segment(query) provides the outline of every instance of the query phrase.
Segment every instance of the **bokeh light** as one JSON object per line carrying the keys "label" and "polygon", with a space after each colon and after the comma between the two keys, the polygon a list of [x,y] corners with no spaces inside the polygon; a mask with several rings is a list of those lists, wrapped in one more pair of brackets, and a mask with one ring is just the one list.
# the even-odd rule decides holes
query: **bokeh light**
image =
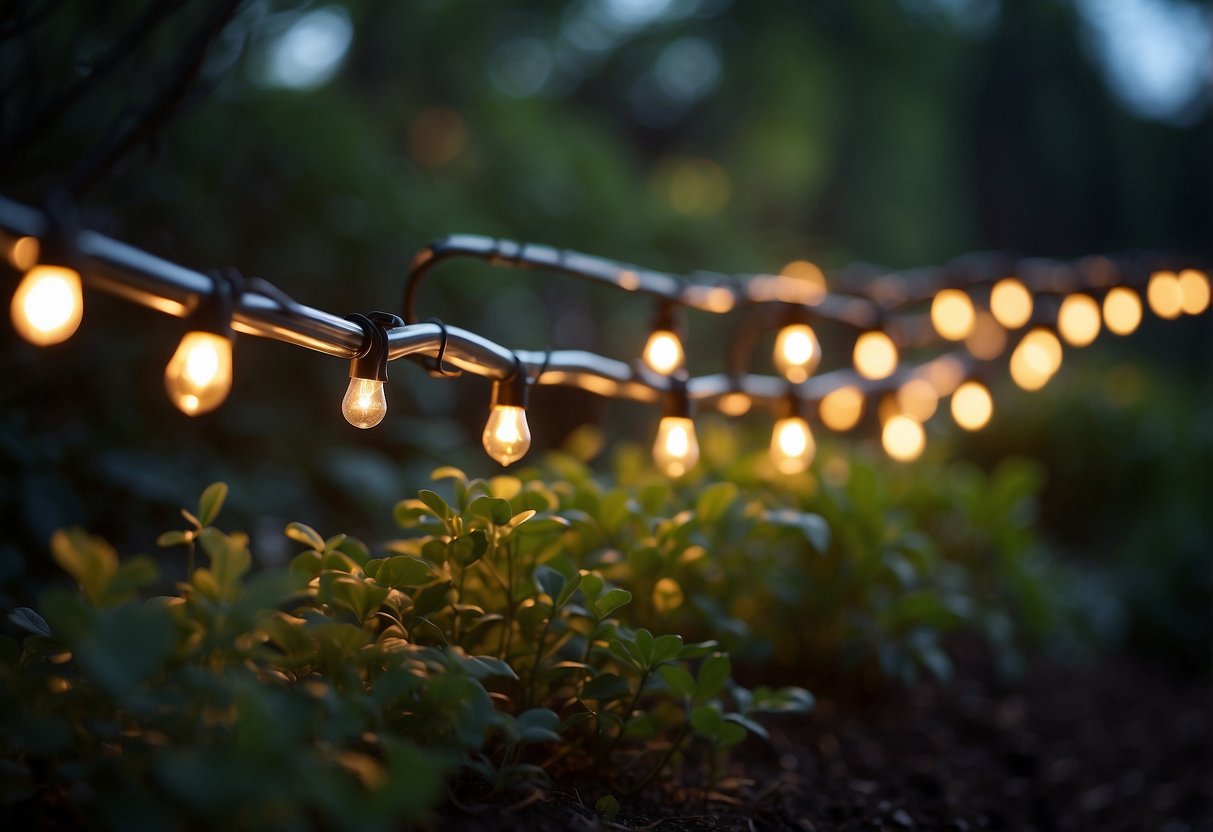
{"label": "bokeh light", "polygon": [[976,320],[974,306],[967,293],[958,289],[945,289],[936,294],[932,303],[930,313],[932,324],[941,337],[954,341],[964,340],[973,330]]}
{"label": "bokeh light", "polygon": [[1136,292],[1126,287],[1114,287],[1106,295],[1103,304],[1103,315],[1105,324],[1109,331],[1117,335],[1128,335],[1134,332],[1141,322],[1143,311],[1140,298]]}
{"label": "bokeh light", "polygon": [[925,431],[920,423],[908,415],[900,414],[892,417],[884,425],[881,438],[884,449],[893,459],[904,462],[913,461],[921,455],[925,447]]}
{"label": "bokeh light", "polygon": [[1178,275],[1181,308],[1184,313],[1191,315],[1201,314],[1208,308],[1210,301],[1210,288],[1208,276],[1204,272],[1194,269],[1185,269]]}
{"label": "bokeh light", "polygon": [[872,330],[861,334],[856,341],[853,353],[854,366],[858,373],[864,377],[873,380],[885,379],[896,370],[898,359],[897,348],[887,334],[878,330]]}
{"label": "bokeh light", "polygon": [[979,382],[970,380],[960,385],[952,395],[951,404],[951,413],[957,424],[965,430],[974,431],[981,429],[990,421],[993,411],[993,401],[989,390]]}
{"label": "bokeh light", "polygon": [[1168,320],[1178,318],[1182,313],[1182,298],[1179,278],[1171,271],[1157,271],[1151,275],[1147,288],[1147,300],[1152,311],[1158,316]]}
{"label": "bokeh light", "polygon": [[1099,304],[1090,295],[1080,294],[1071,294],[1064,299],[1059,309],[1057,325],[1062,338],[1069,344],[1076,347],[1083,347],[1092,343],[1098,336],[1101,326],[1101,317]]}
{"label": "bokeh light", "polygon": [[1014,382],[1024,390],[1035,391],[1044,387],[1060,367],[1062,359],[1062,347],[1056,336],[1047,329],[1040,327],[1031,331],[1022,339],[1013,352],[1010,363],[1010,371]]}
{"label": "bokeh light", "polygon": [[823,424],[835,431],[848,431],[857,424],[862,416],[864,407],[864,394],[855,386],[844,386],[825,395],[820,402],[819,411]]}
{"label": "bokeh light", "polygon": [[997,282],[992,288],[990,302],[991,312],[999,323],[1007,329],[1017,329],[1027,324],[1031,318],[1033,307],[1032,296],[1024,284],[1016,278],[1008,277]]}

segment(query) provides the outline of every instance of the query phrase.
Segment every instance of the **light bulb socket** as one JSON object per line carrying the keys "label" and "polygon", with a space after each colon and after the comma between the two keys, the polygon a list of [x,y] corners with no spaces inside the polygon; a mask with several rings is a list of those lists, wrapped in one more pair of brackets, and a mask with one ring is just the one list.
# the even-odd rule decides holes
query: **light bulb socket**
{"label": "light bulb socket", "polygon": [[58,266],[71,269],[79,274],[82,272],[83,259],[78,249],[77,240],[79,229],[75,207],[69,195],[62,191],[55,191],[50,194],[44,204],[46,223],[46,230],[38,237],[38,265]]}
{"label": "light bulb socket", "polygon": [[368,315],[357,313],[348,314],[345,319],[358,324],[363,332],[363,341],[358,353],[351,359],[349,377],[358,378],[383,382],[388,380],[387,368],[388,358],[388,329],[404,325],[403,320],[394,314],[382,312],[373,312]]}
{"label": "light bulb socket", "polygon": [[660,304],[654,317],[651,331],[668,331],[674,333],[682,342],[686,340],[682,316],[679,312],[680,308],[673,300],[667,300]]}
{"label": "light bulb socket", "polygon": [[190,313],[188,317],[190,330],[217,334],[230,340],[234,338],[231,323],[235,304],[243,288],[243,278],[235,269],[226,268],[211,271],[212,291],[201,298],[199,303]]}
{"label": "light bulb socket", "polygon": [[691,418],[693,414],[692,404],[687,389],[687,380],[685,371],[681,371],[676,375],[669,377],[669,383],[665,393],[663,408],[663,417]]}
{"label": "light bulb socket", "polygon": [[493,380],[491,407],[503,406],[526,408],[528,404],[529,379],[524,366],[520,359],[515,355],[515,372],[507,378]]}
{"label": "light bulb socket", "polygon": [[796,391],[794,386],[789,385],[787,390],[776,406],[775,419],[780,420],[790,418],[800,418],[805,419],[805,404],[803,399]]}

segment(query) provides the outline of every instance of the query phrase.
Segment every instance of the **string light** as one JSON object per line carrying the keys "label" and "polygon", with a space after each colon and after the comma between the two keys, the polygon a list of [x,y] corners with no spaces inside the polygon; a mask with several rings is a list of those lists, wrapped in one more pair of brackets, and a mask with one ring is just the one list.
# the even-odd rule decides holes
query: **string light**
{"label": "string light", "polygon": [[819,412],[823,423],[832,430],[841,432],[852,429],[859,421],[862,416],[864,407],[864,394],[857,387],[849,385],[841,387],[826,394],[819,403]]}
{"label": "string light", "polygon": [[801,414],[801,403],[794,390],[790,390],[782,408],[782,413],[773,426],[770,450],[772,461],[779,472],[786,475],[793,475],[803,472],[811,463],[816,451],[816,445],[809,426]]}
{"label": "string light", "polygon": [[1062,347],[1054,334],[1041,326],[1029,332],[1020,342],[1012,354],[1010,362],[1010,372],[1015,383],[1023,389],[1029,391],[1039,390],[1044,387],[1060,367],[1062,358]]}
{"label": "string light", "polygon": [[1180,296],[1180,305],[1183,312],[1190,315],[1197,315],[1203,313],[1208,307],[1210,303],[1210,287],[1208,275],[1196,269],[1185,269],[1179,273],[1178,277]]}
{"label": "string light", "polygon": [[684,379],[672,378],[670,388],[667,392],[665,408],[653,447],[653,456],[656,464],[668,477],[675,478],[683,476],[697,463],[699,456],[699,447]]}
{"label": "string light", "polygon": [[1014,277],[1008,277],[999,281],[992,287],[990,302],[991,312],[999,323],[1008,330],[1015,330],[1027,324],[1031,318],[1033,307],[1032,295],[1024,284]]}
{"label": "string light", "polygon": [[1168,271],[1157,271],[1152,274],[1147,285],[1147,300],[1152,311],[1159,317],[1170,320],[1177,318],[1182,314],[1182,296],[1179,278],[1172,272]]}
{"label": "string light", "polygon": [[993,411],[993,401],[989,390],[978,381],[970,380],[960,385],[952,395],[950,408],[954,420],[962,428],[969,431],[978,431],[990,421]]}
{"label": "string light", "polygon": [[215,273],[211,293],[203,298],[190,316],[190,329],[183,337],[165,369],[165,388],[170,401],[185,414],[195,416],[212,411],[224,402],[230,391],[233,378],[231,322],[236,278],[228,273]]}
{"label": "string light", "polygon": [[671,305],[663,305],[659,311],[643,352],[643,358],[648,367],[661,375],[670,376],[682,367],[685,361],[685,354],[681,339],[676,331],[673,309]]}
{"label": "string light", "polygon": [[38,346],[47,346],[64,342],[76,332],[82,319],[83,307],[82,282],[78,267],[74,232],[64,219],[67,210],[59,205],[50,219],[50,230],[42,240],[28,236],[19,237],[8,248],[8,258],[13,267],[24,273],[12,298],[10,310],[14,328],[22,338]]}
{"label": "string light", "polygon": [[358,352],[351,361],[349,373],[350,381],[342,401],[341,409],[346,421],[353,426],[362,429],[368,429],[376,426],[385,418],[388,407],[384,384],[388,380],[387,367],[388,350],[387,328],[403,325],[403,321],[397,316],[381,312],[374,312],[369,315],[354,313],[345,318],[356,323],[363,329],[363,342]]}
{"label": "string light", "polygon": [[516,362],[515,372],[509,379],[493,381],[491,409],[482,436],[482,443],[486,453],[504,467],[522,458],[531,447],[531,435],[526,415],[527,395],[529,380],[521,362]]}
{"label": "string light", "polygon": [[973,304],[968,294],[958,289],[944,289],[936,294],[931,306],[930,315],[933,326],[940,336],[950,341],[964,341],[972,332],[976,322],[976,316]]}
{"label": "string light", "polygon": [[1141,301],[1136,292],[1129,288],[1119,286],[1111,289],[1105,297],[1103,304],[1103,312],[1104,322],[1109,331],[1114,334],[1123,336],[1133,333],[1141,323],[1143,313]]}
{"label": "string light", "polygon": [[925,431],[921,423],[906,414],[897,414],[887,420],[882,431],[882,445],[889,456],[898,461],[907,462],[915,460],[921,455],[925,447]]}
{"label": "string light", "polygon": [[1069,344],[1075,347],[1084,347],[1092,343],[1098,336],[1101,326],[1100,307],[1093,297],[1083,294],[1071,294],[1062,301],[1058,314],[1057,326],[1062,338]]}
{"label": "string light", "polygon": [[791,383],[798,384],[807,380],[819,365],[821,357],[820,345],[813,329],[805,323],[792,323],[781,328],[776,338],[773,357],[776,368]]}
{"label": "string light", "polygon": [[854,366],[858,373],[865,378],[872,380],[879,380],[889,377],[896,369],[898,361],[898,351],[891,338],[881,330],[870,330],[861,334],[856,341],[853,353]]}
{"label": "string light", "polygon": [[[668,402],[654,444],[654,460],[670,476],[683,476],[697,463],[699,450],[687,392],[686,355],[674,316],[684,307],[719,313],[764,303],[812,307],[826,321],[865,329],[855,343],[852,357],[859,382],[845,369],[805,386],[818,401],[823,424],[837,431],[857,426],[871,397],[881,396],[882,444],[895,459],[916,459],[926,445],[922,422],[934,414],[940,397],[951,394],[953,418],[967,430],[986,425],[994,408],[987,388],[967,378],[974,372],[972,362],[954,354],[938,356],[897,376],[899,342],[916,350],[930,345],[913,312],[896,311],[931,298],[931,322],[942,339],[963,341],[973,357],[987,362],[1005,351],[1006,330],[1029,324],[1035,303],[1027,287],[1016,278],[1004,278],[991,288],[989,313],[976,309],[965,290],[938,285],[950,277],[946,269],[908,275],[885,274],[865,296],[827,294],[818,269],[809,281],[761,275],[702,284],[551,248],[454,234],[417,254],[405,293],[405,309],[412,309],[419,275],[437,261],[459,254],[527,268],[550,268],[659,298],[661,307],[643,354],[649,368],[672,379],[664,392]],[[19,332],[36,343],[56,343],[78,327],[82,307],[80,271],[37,253],[55,247],[28,235],[40,226],[36,212],[0,198],[0,229],[11,235],[4,254],[25,276],[13,300],[13,320]],[[524,456],[531,442],[524,404],[530,357],[514,356],[514,374],[502,366],[509,351],[472,333],[451,329],[448,334],[459,342],[461,367],[495,379],[492,405],[483,438],[486,451],[504,466]],[[161,311],[179,314],[198,297],[197,274],[98,234],[89,235],[88,257],[105,277],[96,287]],[[166,387],[175,404],[187,413],[202,413],[219,405],[231,387],[230,307],[219,325],[190,327],[166,369]],[[241,305],[241,330],[340,356],[354,353],[349,327],[340,328],[328,314],[296,304],[268,283],[258,288],[248,288],[275,303],[273,310],[258,302]],[[400,318],[376,312],[351,363],[350,384],[341,406],[347,419],[359,428],[379,424],[386,414],[387,327],[404,326]],[[650,401],[661,385],[628,365],[585,352],[546,353],[538,383],[573,385],[605,396]],[[1111,286],[1100,305],[1082,292],[1065,298],[1058,311],[1057,331],[1073,347],[1092,342],[1102,325],[1118,335],[1135,331],[1142,317],[1142,299],[1126,286]],[[1190,267],[1179,273],[1158,270],[1151,277],[1145,295],[1154,314],[1168,318],[1205,312],[1211,300],[1207,273]],[[721,412],[739,416],[756,404],[770,406],[780,399],[770,392],[776,379],[747,375],[742,368],[694,380],[695,397],[714,402]],[[1025,334],[1010,357],[1011,376],[1024,389],[1040,389],[1060,367],[1063,349],[1056,335],[1041,326]],[[806,383],[820,360],[820,346],[811,325],[787,317],[776,339],[775,361],[786,381]],[[777,419],[770,448],[778,470],[805,470],[816,448],[810,428],[799,412]],[[422,361],[434,345],[431,333],[411,328],[392,337],[392,355]],[[1101,289],[1131,269],[1110,265],[1096,277],[1080,268],[1066,273],[1084,278],[1087,289]],[[895,324],[896,343],[881,327],[886,318]],[[438,352],[443,353],[449,329],[443,327]],[[1040,289],[1056,293],[1056,283]]]}

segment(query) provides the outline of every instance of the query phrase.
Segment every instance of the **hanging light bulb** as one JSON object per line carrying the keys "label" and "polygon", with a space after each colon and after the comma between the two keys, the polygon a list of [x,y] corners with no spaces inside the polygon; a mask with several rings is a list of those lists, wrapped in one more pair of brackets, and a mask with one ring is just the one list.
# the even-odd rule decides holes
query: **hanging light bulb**
{"label": "hanging light bulb", "polygon": [[209,331],[195,330],[185,333],[165,370],[165,385],[170,401],[185,414],[193,416],[214,410],[224,401],[230,392],[232,381],[232,343],[229,337]]}
{"label": "hanging light bulb", "polygon": [[1058,330],[1065,341],[1074,347],[1084,347],[1093,342],[1098,335],[1101,327],[1100,307],[1093,297],[1083,294],[1071,294],[1063,300],[1058,312]]}
{"label": "hanging light bulb", "polygon": [[52,217],[52,224],[43,240],[24,236],[13,243],[8,254],[11,265],[25,272],[11,300],[11,316],[14,327],[22,338],[40,347],[64,342],[75,333],[82,319],[83,305],[82,283],[71,232]]}
{"label": "hanging light bulb", "polygon": [[956,423],[965,430],[972,431],[979,430],[989,422],[993,412],[993,400],[989,391],[981,382],[969,380],[963,383],[953,393],[951,401],[951,412]]}
{"label": "hanging light bulb", "polygon": [[1206,310],[1210,303],[1210,289],[1209,278],[1204,272],[1194,269],[1185,269],[1178,274],[1181,302],[1181,309],[1185,314],[1194,315],[1200,314]]}
{"label": "hanging light bulb", "polygon": [[1023,389],[1029,391],[1039,390],[1044,387],[1060,367],[1062,360],[1062,347],[1056,336],[1041,326],[1027,333],[1014,350],[1010,362],[1010,372],[1015,383]]}
{"label": "hanging light bulb", "polygon": [[1026,286],[1015,277],[1007,277],[997,282],[992,288],[990,300],[990,309],[997,321],[1004,327],[1010,330],[1017,329],[1027,324],[1031,318],[1033,307],[1033,298]]}
{"label": "hanging light bulb", "polygon": [[1183,301],[1180,281],[1175,273],[1168,271],[1156,271],[1151,276],[1147,285],[1147,300],[1152,311],[1159,317],[1170,320],[1177,318],[1182,314]]}
{"label": "hanging light bulb", "polygon": [[973,330],[976,322],[976,314],[972,301],[967,293],[958,289],[944,289],[936,294],[931,305],[930,315],[933,326],[941,337],[953,341],[961,341],[968,337]]}
{"label": "hanging light bulb", "polygon": [[482,437],[483,446],[487,454],[501,465],[506,466],[522,458],[531,446],[531,435],[526,416],[528,377],[522,364],[516,359],[515,373],[508,379],[494,381],[493,385],[491,409]]}
{"label": "hanging light bulb", "polygon": [[856,386],[844,386],[826,394],[819,403],[819,411],[822,422],[831,430],[840,431],[850,430],[858,423],[862,415],[864,406],[864,393]]}
{"label": "hanging light bulb", "polygon": [[773,357],[775,366],[789,382],[796,384],[806,381],[816,369],[821,359],[820,345],[813,329],[806,323],[791,323],[781,329],[776,338]]}
{"label": "hanging light bulb", "polygon": [[165,388],[170,401],[185,414],[194,416],[214,410],[227,398],[232,384],[232,341],[231,322],[233,299],[233,284],[224,277],[216,275],[211,292],[190,315],[190,330],[184,335],[165,369]]}
{"label": "hanging light bulb", "polygon": [[363,342],[359,351],[351,361],[349,374],[350,381],[342,401],[341,410],[348,423],[360,429],[369,429],[379,424],[385,418],[387,411],[387,401],[385,391],[388,351],[387,328],[403,325],[403,321],[397,316],[381,312],[373,312],[370,316],[354,313],[345,318],[358,324],[363,329]]}
{"label": "hanging light bulb", "polygon": [[1117,335],[1128,335],[1135,331],[1140,324],[1143,314],[1142,302],[1136,292],[1127,287],[1119,286],[1111,289],[1105,297],[1103,304],[1103,312],[1104,322],[1109,331]]}
{"label": "hanging light bulb", "polygon": [[781,416],[774,423],[770,447],[771,456],[777,470],[782,474],[791,475],[803,472],[812,461],[816,450],[815,442],[808,424],[801,414],[801,404],[793,389],[789,391]]}
{"label": "hanging light bulb", "polygon": [[861,334],[855,344],[853,354],[854,365],[858,373],[867,379],[876,380],[887,378],[895,371],[898,361],[898,351],[891,338],[881,330],[870,330]]}
{"label": "hanging light bulb", "polygon": [[683,476],[698,462],[699,447],[684,378],[671,379],[671,386],[667,394],[665,410],[659,425],[653,448],[654,463],[668,476],[674,478]]}
{"label": "hanging light bulb", "polygon": [[895,460],[906,462],[916,459],[921,455],[925,447],[925,432],[921,423],[906,414],[897,414],[888,419],[882,431],[882,444],[886,452]]}
{"label": "hanging light bulb", "polygon": [[673,307],[667,304],[662,306],[658,313],[643,353],[643,360],[653,371],[668,377],[684,365],[685,358],[684,348],[676,330]]}

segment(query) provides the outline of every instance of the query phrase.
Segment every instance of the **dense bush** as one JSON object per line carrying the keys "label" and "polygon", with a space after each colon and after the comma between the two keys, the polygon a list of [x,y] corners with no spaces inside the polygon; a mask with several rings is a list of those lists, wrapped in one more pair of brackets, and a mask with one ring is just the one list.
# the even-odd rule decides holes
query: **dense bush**
{"label": "dense bush", "polygon": [[988,478],[961,466],[906,502],[907,475],[891,476],[858,454],[823,465],[828,474],[737,485],[708,478],[671,485],[620,455],[616,483],[608,483],[572,453],[552,454],[546,467],[480,481],[450,467],[435,471],[436,486],[395,507],[405,537],[386,542],[374,556],[360,541],[291,522],[285,534],[302,549],[285,568],[253,570],[247,537],[213,526],[227,490],[218,483],[207,490],[184,530],[165,533],[159,542],[189,562],[174,595],[145,596],[159,581],[157,564],[146,556],[120,559],[105,542],[77,530],[56,533],[51,552],[78,588],[53,590],[9,617],[31,635],[2,641],[4,797],[26,815],[62,818],[97,810],[111,825],[165,824],[182,814],[201,825],[354,823],[371,828],[418,816],[442,800],[479,801],[590,766],[615,799],[675,770],[710,791],[732,747],[750,732],[763,735],[760,712],[808,710],[813,698],[803,687],[746,690],[730,680],[733,654],[755,676],[759,665],[796,667],[797,681],[850,666],[911,681],[922,667],[947,676],[946,635],[962,628],[986,638],[1012,667],[1017,639],[1057,625],[1057,592],[1045,579],[1024,511],[1039,483],[1030,466],[1009,464]]}

